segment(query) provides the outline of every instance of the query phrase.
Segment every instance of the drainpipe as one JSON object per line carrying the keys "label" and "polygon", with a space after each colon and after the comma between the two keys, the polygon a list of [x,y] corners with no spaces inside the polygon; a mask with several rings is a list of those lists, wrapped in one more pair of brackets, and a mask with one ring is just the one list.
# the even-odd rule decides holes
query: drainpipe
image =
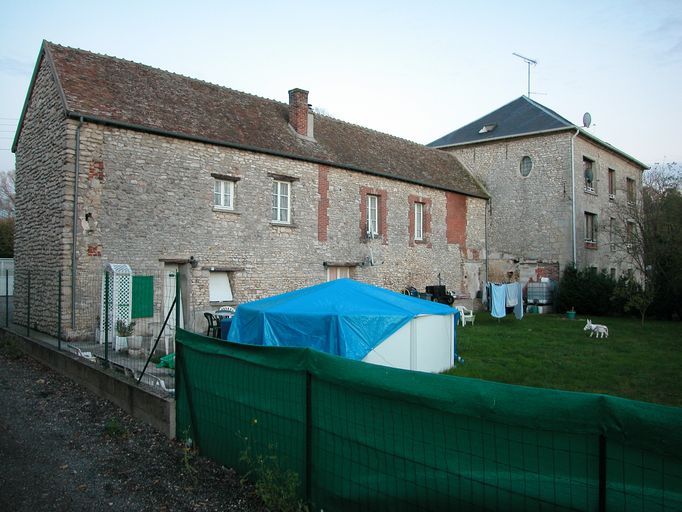
{"label": "drainpipe", "polygon": [[576,193],[575,182],[575,169],[574,146],[575,139],[581,130],[577,129],[571,138],[571,173],[572,187],[571,192],[572,214],[572,220],[571,224],[572,228],[572,250],[573,264],[577,269],[577,256],[576,233],[576,202],[575,197]]}
{"label": "drainpipe", "polygon": [[[490,197],[486,202],[484,217],[485,224],[484,225],[484,230],[485,264],[485,273],[484,290],[488,280],[488,262],[489,258],[488,251],[488,210],[490,203]],[[482,295],[483,298],[483,292]]]}
{"label": "drainpipe", "polygon": [[72,256],[71,287],[71,328],[76,329],[76,287],[77,265],[77,232],[78,198],[80,162],[80,133],[83,122],[83,118],[81,115],[76,131],[75,164],[74,198],[73,215],[72,238]]}

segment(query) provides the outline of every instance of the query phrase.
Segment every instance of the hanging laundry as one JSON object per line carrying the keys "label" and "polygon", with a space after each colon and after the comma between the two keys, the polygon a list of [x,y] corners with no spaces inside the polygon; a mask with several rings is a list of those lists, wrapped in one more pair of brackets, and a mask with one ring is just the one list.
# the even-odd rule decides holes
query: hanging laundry
{"label": "hanging laundry", "polygon": [[507,283],[506,286],[506,307],[513,307],[517,305],[518,301],[518,293],[519,283]]}
{"label": "hanging laundry", "polygon": [[506,305],[506,286],[502,284],[491,284],[491,296],[492,302],[491,315],[496,318],[503,318],[506,314],[505,303]]}

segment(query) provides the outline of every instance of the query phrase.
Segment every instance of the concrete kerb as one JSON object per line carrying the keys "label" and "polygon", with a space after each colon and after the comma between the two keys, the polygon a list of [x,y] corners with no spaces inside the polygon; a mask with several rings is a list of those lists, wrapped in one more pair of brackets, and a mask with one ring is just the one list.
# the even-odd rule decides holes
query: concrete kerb
{"label": "concrete kerb", "polygon": [[23,352],[45,365],[69,378],[100,397],[110,401],[134,417],[144,421],[171,438],[175,438],[175,400],[157,395],[140,387],[111,371],[108,371],[70,353],[59,351],[44,342],[23,336],[4,328],[0,327],[0,335],[2,339],[14,341]]}

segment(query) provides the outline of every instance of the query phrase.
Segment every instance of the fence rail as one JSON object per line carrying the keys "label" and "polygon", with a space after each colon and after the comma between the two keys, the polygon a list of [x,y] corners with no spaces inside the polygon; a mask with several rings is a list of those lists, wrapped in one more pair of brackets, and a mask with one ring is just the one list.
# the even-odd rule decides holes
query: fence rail
{"label": "fence rail", "polygon": [[599,395],[536,389],[454,377],[410,372],[351,361],[305,349],[255,347],[216,342],[180,329],[177,338],[177,433],[194,441],[201,452],[225,464],[258,475],[258,465],[264,460],[285,484],[296,477],[298,494],[317,510],[682,510],[682,413],[681,409]]}

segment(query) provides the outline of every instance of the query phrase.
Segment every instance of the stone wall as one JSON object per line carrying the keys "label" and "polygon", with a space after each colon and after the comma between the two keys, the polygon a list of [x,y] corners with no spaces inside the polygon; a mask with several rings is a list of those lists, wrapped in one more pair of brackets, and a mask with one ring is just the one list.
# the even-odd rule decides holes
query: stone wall
{"label": "stone wall", "polygon": [[[635,178],[637,191],[641,189],[641,171],[629,161],[582,136],[576,138],[574,152],[576,192],[572,195],[571,154],[571,138],[575,132],[568,131],[554,134],[525,137],[448,149],[460,159],[483,184],[490,194],[488,247],[490,281],[517,280],[520,271],[519,264],[540,269],[546,264],[559,263],[560,272],[573,261],[572,236],[572,198],[576,200],[576,233],[577,263],[579,267],[595,266],[602,269],[618,268],[618,275],[629,265],[623,254],[610,252],[606,222],[600,222],[598,245],[588,248],[584,241],[584,211],[594,211],[602,221],[612,216],[615,205],[625,199],[625,177]],[[595,161],[596,193],[585,193],[582,167],[583,155]],[[608,201],[608,168],[616,169],[617,176],[617,201]],[[532,167],[527,177],[522,175],[520,166],[523,156],[531,157]]]}
{"label": "stone wall", "polygon": [[[16,186],[15,281],[14,322],[23,326],[29,321],[27,299],[29,280],[31,288],[30,326],[56,334],[58,281],[57,274],[62,269],[65,289],[70,286],[70,261],[67,268],[67,257],[70,253],[73,196],[73,144],[66,145],[70,135],[67,131],[63,108],[58,89],[48,66],[43,62],[37,73],[34,87],[31,93],[16,151]],[[63,294],[62,301],[67,302],[70,296]]]}
{"label": "stone wall", "polygon": [[[466,245],[447,243],[447,193],[398,181],[311,163],[86,123],[81,132],[83,165],[91,170],[81,178],[79,272],[97,273],[104,262],[129,263],[133,269],[159,267],[165,261],[187,262],[192,255],[199,263],[195,269],[185,265],[192,311],[186,319],[195,323],[201,311],[218,307],[208,301],[208,278],[210,270],[228,269],[236,304],[326,281],[325,263],[351,265],[351,277],[398,291],[410,285],[423,290],[425,286],[438,283],[438,274],[449,290],[478,289],[478,273],[465,280],[464,262],[480,267],[484,256],[484,200],[461,196],[460,223]],[[381,190],[382,235],[373,241],[359,236],[364,192]],[[273,177],[291,180],[291,225],[271,223],[271,196]],[[429,206],[428,244],[411,244],[410,223],[415,195]],[[233,211],[216,210],[213,206],[214,175],[235,177],[235,207]]]}

